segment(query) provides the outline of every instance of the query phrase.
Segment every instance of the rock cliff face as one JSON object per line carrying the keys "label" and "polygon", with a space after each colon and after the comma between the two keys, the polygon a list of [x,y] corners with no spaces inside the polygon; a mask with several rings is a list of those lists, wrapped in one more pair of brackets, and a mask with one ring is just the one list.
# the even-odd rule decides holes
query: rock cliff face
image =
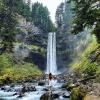
{"label": "rock cliff face", "polygon": [[[26,21],[26,20],[23,16],[19,15],[18,16],[18,23],[17,28],[19,31],[19,32],[16,36],[16,40],[23,42],[23,38],[25,40],[25,38],[28,38],[30,36],[31,37],[38,34],[42,34],[42,29],[41,31],[38,27],[34,26],[35,25],[31,22]],[[26,41],[24,41],[24,42],[25,42]]]}
{"label": "rock cliff face", "polygon": [[16,36],[16,40],[17,42],[14,47],[14,54],[15,60],[20,61],[25,60],[25,61],[33,63],[37,65],[42,69],[44,69],[46,56],[46,37],[39,28],[35,26],[34,25],[32,22],[27,22],[25,18],[20,15],[18,15],[18,26],[17,24],[18,34]]}

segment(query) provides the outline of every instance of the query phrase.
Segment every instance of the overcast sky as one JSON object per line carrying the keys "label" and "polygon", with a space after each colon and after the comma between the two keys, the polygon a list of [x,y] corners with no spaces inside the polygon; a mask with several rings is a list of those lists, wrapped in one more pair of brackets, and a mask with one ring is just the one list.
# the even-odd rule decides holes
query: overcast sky
{"label": "overcast sky", "polygon": [[43,3],[43,5],[48,7],[52,21],[55,22],[55,14],[57,6],[63,1],[65,0],[32,0],[33,3],[39,1],[37,2]]}

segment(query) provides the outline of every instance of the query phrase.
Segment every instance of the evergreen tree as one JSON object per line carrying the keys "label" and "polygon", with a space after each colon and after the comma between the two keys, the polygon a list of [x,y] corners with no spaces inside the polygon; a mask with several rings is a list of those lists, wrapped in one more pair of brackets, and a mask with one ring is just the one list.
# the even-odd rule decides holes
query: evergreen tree
{"label": "evergreen tree", "polygon": [[31,19],[31,14],[30,7],[27,2],[26,4],[24,1],[25,0],[4,0],[7,2],[4,2],[8,5],[6,6],[10,6],[11,8],[11,5],[13,9],[12,10],[20,15],[21,15],[27,19],[29,22]]}
{"label": "evergreen tree", "polygon": [[47,8],[48,7],[45,7],[41,4],[37,2],[37,4],[36,2],[33,6],[32,4],[32,14],[31,14],[33,22],[34,22],[34,24],[42,30],[44,30],[42,31],[46,33],[54,31],[54,29],[55,29],[53,24],[50,18],[49,12]]}
{"label": "evergreen tree", "polygon": [[62,29],[63,23],[64,22],[63,18],[64,10],[64,3],[61,3],[57,8],[56,13],[56,17],[55,15],[56,19],[56,23],[59,33]]}
{"label": "evergreen tree", "polygon": [[17,23],[16,18],[16,13],[12,10],[14,10],[13,7],[14,7],[13,4],[13,0],[6,0],[8,1],[4,0],[0,0],[1,4],[0,2],[0,31],[1,41],[1,45],[4,51],[8,50],[6,51],[12,51],[13,43],[15,40],[16,26]]}
{"label": "evergreen tree", "polygon": [[87,27],[93,29],[92,33],[94,33],[97,37],[99,44],[100,42],[100,0],[72,0],[70,1],[74,1],[75,5],[74,9],[75,13],[75,16],[73,28],[72,32],[75,34],[76,34],[84,30],[86,26]]}
{"label": "evergreen tree", "polygon": [[58,7],[56,11],[56,22],[58,30],[59,33],[61,30],[61,33],[68,33],[66,34],[70,33],[70,29],[72,24],[73,17],[73,13],[71,9],[72,9],[73,3],[67,2],[63,2],[65,3],[61,3]]}

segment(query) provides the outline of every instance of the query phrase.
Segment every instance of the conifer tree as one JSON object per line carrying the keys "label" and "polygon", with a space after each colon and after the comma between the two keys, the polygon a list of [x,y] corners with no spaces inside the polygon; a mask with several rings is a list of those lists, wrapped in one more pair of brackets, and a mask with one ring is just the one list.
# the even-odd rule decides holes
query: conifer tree
{"label": "conifer tree", "polygon": [[75,35],[76,34],[84,30],[85,28],[86,27],[87,27],[93,30],[92,33],[96,35],[97,37],[98,42],[100,43],[100,0],[69,0],[72,1],[75,3],[74,12],[75,10],[75,18],[73,23],[74,23],[72,31]]}

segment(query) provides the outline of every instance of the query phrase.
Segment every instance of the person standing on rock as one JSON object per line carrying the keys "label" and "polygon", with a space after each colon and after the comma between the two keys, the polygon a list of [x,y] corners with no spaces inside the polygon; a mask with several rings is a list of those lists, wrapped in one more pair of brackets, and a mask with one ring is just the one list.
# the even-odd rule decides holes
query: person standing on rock
{"label": "person standing on rock", "polygon": [[49,74],[49,80],[51,81],[53,78],[53,76],[50,72]]}

